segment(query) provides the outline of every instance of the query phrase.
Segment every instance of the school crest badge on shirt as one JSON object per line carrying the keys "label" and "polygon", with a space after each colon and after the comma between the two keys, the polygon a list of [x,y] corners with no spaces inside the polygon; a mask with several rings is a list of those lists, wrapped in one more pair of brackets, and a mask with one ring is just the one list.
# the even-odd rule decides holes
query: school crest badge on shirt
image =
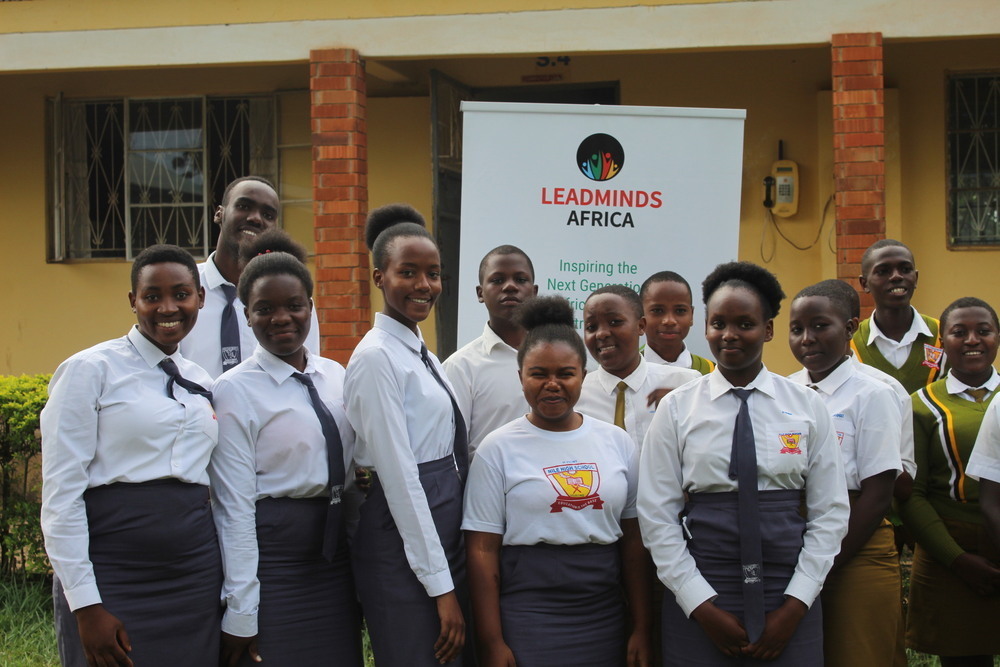
{"label": "school crest badge on shirt", "polygon": [[560,512],[564,509],[582,510],[586,508],[603,509],[603,502],[598,493],[600,482],[600,472],[596,463],[566,463],[544,468],[543,471],[557,493],[556,501],[552,503],[550,513]]}
{"label": "school crest badge on shirt", "polygon": [[922,365],[932,368],[940,369],[940,364],[943,354],[943,348],[936,347],[928,344],[924,344],[924,352],[925,358]]}
{"label": "school crest badge on shirt", "polygon": [[779,439],[782,445],[780,453],[785,454],[801,454],[800,444],[801,432],[788,432],[779,434]]}

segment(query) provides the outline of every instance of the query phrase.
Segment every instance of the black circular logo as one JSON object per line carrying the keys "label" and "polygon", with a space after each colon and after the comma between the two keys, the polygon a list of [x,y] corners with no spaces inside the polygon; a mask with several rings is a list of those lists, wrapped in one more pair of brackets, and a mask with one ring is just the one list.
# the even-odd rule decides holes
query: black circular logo
{"label": "black circular logo", "polygon": [[623,167],[625,158],[624,151],[618,140],[607,134],[599,133],[591,135],[582,141],[577,152],[577,165],[581,172],[589,179],[595,181],[606,181],[611,179],[619,173]]}

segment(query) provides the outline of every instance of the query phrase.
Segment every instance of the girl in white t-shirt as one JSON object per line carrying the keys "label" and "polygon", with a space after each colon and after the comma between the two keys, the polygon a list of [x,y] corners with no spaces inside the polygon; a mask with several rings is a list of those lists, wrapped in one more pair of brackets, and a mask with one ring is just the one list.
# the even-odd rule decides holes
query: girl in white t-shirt
{"label": "girl in white t-shirt", "polygon": [[639,534],[635,507],[637,468],[637,449],[624,430],[581,414],[574,410],[585,374],[586,351],[573,326],[573,308],[562,297],[544,297],[525,303],[521,320],[529,331],[518,353],[519,375],[531,412],[491,433],[478,449],[470,471],[463,524],[466,534],[468,569],[477,633],[485,665],[524,666],[561,664],[606,666],[649,664],[649,591],[645,554]]}

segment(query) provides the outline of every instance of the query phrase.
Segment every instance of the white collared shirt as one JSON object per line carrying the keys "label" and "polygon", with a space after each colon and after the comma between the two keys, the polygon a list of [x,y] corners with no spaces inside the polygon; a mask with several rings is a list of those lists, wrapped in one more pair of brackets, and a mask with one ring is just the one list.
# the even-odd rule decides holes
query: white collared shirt
{"label": "white collared shirt", "polygon": [[956,395],[963,399],[971,402],[975,402],[975,398],[966,392],[970,389],[985,388],[992,394],[1000,384],[1000,374],[993,368],[992,373],[989,379],[983,384],[978,387],[968,385],[954,377],[954,375],[950,373],[946,376],[945,381],[946,390],[949,394]]}
{"label": "white collared shirt", "polygon": [[579,427],[570,431],[548,431],[535,426],[523,416],[491,433],[483,443],[480,455],[472,462],[466,490],[463,529],[503,535],[502,545],[533,545],[541,543],[558,545],[613,544],[622,536],[621,520],[635,518],[638,450],[621,429],[586,416]]}
{"label": "white collared shirt", "polygon": [[912,345],[920,334],[933,338],[932,333],[915,307],[911,306],[913,318],[910,328],[903,336],[900,341],[896,341],[883,334],[877,325],[874,314],[870,319],[870,330],[867,345],[874,343],[879,351],[888,362],[898,369],[904,366],[909,355]]}
{"label": "white collared shirt", "polygon": [[[166,392],[168,376],[158,365],[167,355],[133,327],[126,336],[105,342],[75,354],[60,365],[50,381],[48,403],[41,413],[43,486],[42,495],[42,527],[50,561],[65,590],[70,610],[102,602],[89,557],[88,525],[83,494],[87,489],[119,482],[136,483],[168,478],[208,486],[209,480],[206,468],[218,438],[218,425],[211,405],[205,396],[193,394],[175,384],[172,399]],[[171,356],[183,377],[209,388],[212,379],[196,365],[177,352]]]}
{"label": "white collared shirt", "polygon": [[911,396],[897,379],[875,367],[861,362],[857,357],[852,354],[850,362],[854,365],[856,371],[873,378],[890,387],[896,395],[901,419],[900,453],[903,469],[911,478],[915,478],[917,471],[914,442],[912,400]]}
{"label": "white collared shirt", "polygon": [[[729,478],[731,446],[740,402],[721,373],[717,370],[666,395],[652,421],[640,457],[638,512],[643,539],[654,560],[659,578],[674,594],[684,613],[689,616],[698,605],[717,596],[688,551],[679,519],[686,493],[737,491],[737,482]],[[747,387],[755,389],[748,401],[756,442],[759,490],[804,489],[808,521],[797,565],[784,593],[811,605],[819,592],[847,531],[849,508],[843,465],[828,411],[816,393],[764,369]]]}
{"label": "white collared shirt", "polygon": [[[184,356],[204,368],[215,379],[223,373],[221,350],[221,318],[226,305],[226,297],[221,285],[232,285],[220,272],[214,261],[214,251],[204,262],[197,264],[201,283],[205,290],[205,306],[200,310],[196,324],[180,344],[180,350]],[[257,347],[257,340],[247,321],[242,301],[236,296],[233,303],[237,316],[242,360],[249,359]],[[316,309],[312,308],[311,325],[305,344],[306,348],[317,353],[320,349],[319,326]]]}
{"label": "white collared shirt", "polygon": [[966,475],[978,481],[984,479],[1000,484],[1000,401],[995,397],[987,409],[966,468]]}
{"label": "white collared shirt", "polygon": [[470,458],[486,435],[506,423],[524,415],[528,412],[528,405],[524,397],[518,372],[517,351],[502,340],[487,323],[482,335],[456,351],[442,363],[455,392],[455,397],[468,426]]}
{"label": "white collared shirt", "polygon": [[900,451],[901,418],[896,395],[887,385],[859,371],[849,357],[821,381],[814,383],[810,380],[808,371],[804,369],[790,375],[789,379],[805,386],[814,386],[830,412],[842,456],[848,490],[859,491],[863,480],[889,470],[894,470],[898,475],[902,470]]}
{"label": "white collared shirt", "polygon": [[652,364],[672,366],[677,366],[688,369],[692,368],[693,359],[690,350],[685,346],[675,361],[671,362],[662,358],[647,342],[643,354],[644,359]]}
{"label": "white collared shirt", "polygon": [[[306,387],[292,376],[297,369],[259,346],[251,357],[218,378],[212,389],[220,427],[219,444],[212,456],[209,471],[212,483],[214,516],[222,549],[225,577],[223,596],[227,607],[222,623],[222,631],[238,636],[257,635],[257,608],[259,603],[258,558],[255,517],[255,502],[266,497],[314,498],[328,496],[329,475],[326,441]],[[344,369],[334,361],[309,354],[305,371],[337,422],[344,449],[345,470],[350,470],[354,447],[354,432],[345,416],[343,391]]]}
{"label": "white collared shirt", "polygon": [[656,409],[656,405],[647,405],[648,395],[657,388],[673,389],[702,376],[699,372],[691,369],[650,363],[640,357],[638,367],[627,377],[622,379],[599,367],[588,373],[584,380],[580,397],[576,407],[577,411],[613,425],[617,398],[617,384],[624,381],[627,386],[625,393],[625,430],[640,449]]}
{"label": "white collared shirt", "polygon": [[[384,313],[377,313],[373,327],[354,350],[347,367],[345,390],[347,415],[357,434],[356,464],[377,470],[394,521],[400,533],[409,565],[431,598],[451,591],[454,587],[447,558],[441,545],[424,490],[419,480],[417,465],[452,455],[454,446],[454,412],[450,398],[419,357],[423,338]],[[446,383],[447,379],[436,356],[428,354]]]}

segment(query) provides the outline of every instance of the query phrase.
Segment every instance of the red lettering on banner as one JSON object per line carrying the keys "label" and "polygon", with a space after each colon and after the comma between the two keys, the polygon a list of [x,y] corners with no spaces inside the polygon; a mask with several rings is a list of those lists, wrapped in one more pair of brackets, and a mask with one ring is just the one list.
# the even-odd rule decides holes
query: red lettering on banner
{"label": "red lettering on banner", "polygon": [[552,503],[550,513],[558,513],[565,509],[581,510],[590,507],[596,510],[603,509],[603,500],[597,495],[580,498],[573,498],[566,496],[557,496],[556,502]]}
{"label": "red lettering on banner", "polygon": [[663,204],[662,191],[626,190],[612,190],[581,188],[567,188],[559,187],[553,188],[541,187],[541,204],[546,205],[575,206],[600,206],[618,208],[660,208]]}

